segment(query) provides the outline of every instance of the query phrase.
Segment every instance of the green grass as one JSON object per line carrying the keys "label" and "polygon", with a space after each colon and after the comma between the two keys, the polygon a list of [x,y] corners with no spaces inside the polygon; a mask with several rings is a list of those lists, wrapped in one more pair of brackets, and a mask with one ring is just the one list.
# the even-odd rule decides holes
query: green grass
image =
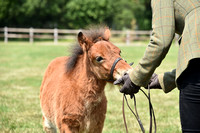
{"label": "green grass", "polygon": [[[55,57],[69,55],[68,50],[70,46],[62,45],[41,45],[37,44],[31,45],[28,43],[14,42],[6,44],[0,41],[0,133],[8,132],[19,133],[38,133],[43,132],[42,125],[42,116],[40,108],[39,95],[39,89],[44,72],[49,62]],[[157,121],[157,127],[158,133],[177,133],[181,132],[180,127],[178,100],[179,93],[177,89],[170,92],[172,93],[165,94],[160,90],[151,90],[151,97],[154,108]],[[105,90],[106,92],[108,102],[107,113],[103,131],[105,133],[120,133],[125,132],[122,115],[122,95],[117,88],[110,90],[108,86]],[[143,56],[146,46],[142,45],[132,46],[120,46],[122,52],[122,56],[129,62],[134,61],[136,65],[142,56]],[[146,130],[149,128],[149,121],[148,102],[142,94],[141,92],[136,95],[137,101],[138,111]],[[155,71],[158,73],[168,71],[176,67],[176,62],[178,47],[173,45],[162,65]],[[129,131],[130,132],[138,133],[141,132],[137,121],[126,107],[126,115]]]}

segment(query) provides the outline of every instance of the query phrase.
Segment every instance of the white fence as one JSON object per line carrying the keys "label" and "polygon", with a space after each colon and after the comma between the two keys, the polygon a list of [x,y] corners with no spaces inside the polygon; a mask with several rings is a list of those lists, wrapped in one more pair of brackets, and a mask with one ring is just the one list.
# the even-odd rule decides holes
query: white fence
{"label": "white fence", "polygon": [[[81,30],[77,30],[61,29],[46,29],[28,28],[15,28],[3,27],[5,28],[0,28],[0,37],[3,38],[4,38],[4,42],[7,43],[10,37],[11,38],[28,38],[30,43],[33,43],[34,39],[52,39],[54,40],[54,44],[57,44],[58,40],[61,39],[74,39]],[[151,31],[123,31],[111,30],[112,34],[112,38],[122,38],[122,42],[123,40],[128,46],[130,43],[130,41],[135,40],[145,40],[149,39],[149,35],[151,34]]]}

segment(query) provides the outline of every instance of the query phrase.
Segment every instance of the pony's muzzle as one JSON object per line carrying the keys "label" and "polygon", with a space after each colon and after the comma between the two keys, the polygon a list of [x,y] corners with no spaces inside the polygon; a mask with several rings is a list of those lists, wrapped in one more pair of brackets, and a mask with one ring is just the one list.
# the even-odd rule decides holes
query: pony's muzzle
{"label": "pony's muzzle", "polygon": [[122,78],[121,77],[126,75],[130,73],[129,72],[133,69],[131,68],[127,70],[118,70],[115,76],[115,80],[116,79]]}

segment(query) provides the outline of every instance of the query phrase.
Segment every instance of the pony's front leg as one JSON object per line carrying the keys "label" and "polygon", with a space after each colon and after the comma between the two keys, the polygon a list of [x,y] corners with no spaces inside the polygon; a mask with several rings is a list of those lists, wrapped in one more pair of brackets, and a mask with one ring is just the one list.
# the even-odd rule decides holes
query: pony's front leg
{"label": "pony's front leg", "polygon": [[47,133],[57,133],[56,128],[57,127],[53,126],[53,124],[43,116],[43,130]]}
{"label": "pony's front leg", "polygon": [[79,119],[77,115],[72,115],[70,116],[63,116],[63,118],[61,124],[58,125],[60,125],[59,127],[60,133],[79,133],[80,127],[80,120],[79,122],[80,116]]}
{"label": "pony's front leg", "polygon": [[62,123],[64,124],[61,124],[61,126],[59,130],[60,130],[60,133],[79,133],[79,128],[75,127],[69,127],[66,123]]}
{"label": "pony's front leg", "polygon": [[55,128],[52,128],[44,127],[44,131],[47,133],[57,133],[57,132]]}
{"label": "pony's front leg", "polygon": [[60,133],[73,133],[75,132],[71,131],[69,127],[67,127],[69,126],[65,124],[61,124],[61,126],[59,130],[60,130]]}

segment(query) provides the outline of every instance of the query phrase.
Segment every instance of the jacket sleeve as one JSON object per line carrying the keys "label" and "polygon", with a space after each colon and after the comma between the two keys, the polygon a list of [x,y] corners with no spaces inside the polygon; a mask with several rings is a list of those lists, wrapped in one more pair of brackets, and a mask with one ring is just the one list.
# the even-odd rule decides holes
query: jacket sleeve
{"label": "jacket sleeve", "polygon": [[176,84],[175,80],[176,82],[175,77],[176,73],[176,69],[175,69],[170,72],[166,72],[163,74],[159,74],[158,77],[159,82],[161,86],[161,87],[165,93],[167,93],[174,89],[175,87],[176,89]]}
{"label": "jacket sleeve", "polygon": [[139,63],[129,74],[132,81],[134,83],[139,86],[143,86],[143,87],[147,86],[148,83],[151,76],[155,70],[160,64],[161,62],[165,57],[170,47],[175,34],[175,27],[174,12],[173,1],[171,0],[153,0],[151,1],[152,13],[152,34],[150,38],[150,41],[146,49],[145,53],[143,57],[139,62]]}

